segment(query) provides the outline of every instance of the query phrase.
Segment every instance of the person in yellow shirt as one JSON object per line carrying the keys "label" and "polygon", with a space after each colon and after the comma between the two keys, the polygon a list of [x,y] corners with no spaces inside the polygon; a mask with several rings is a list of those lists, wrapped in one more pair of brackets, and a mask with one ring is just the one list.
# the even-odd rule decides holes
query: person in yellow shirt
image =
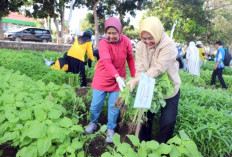
{"label": "person in yellow shirt", "polygon": [[92,48],[92,44],[91,39],[92,33],[90,30],[86,30],[83,34],[83,35],[77,38],[74,43],[69,50],[67,54],[68,60],[68,72],[71,72],[76,74],[80,73],[80,75],[82,79],[81,86],[82,88],[86,87],[87,83],[86,84],[85,67],[85,55],[87,51],[87,55],[90,60],[94,61],[94,58]]}
{"label": "person in yellow shirt", "polygon": [[205,51],[203,47],[203,45],[201,41],[197,41],[196,44],[197,49],[198,47],[199,53],[199,60],[200,58],[199,63],[200,61],[199,65],[201,68],[201,66],[203,62],[205,58],[206,60],[206,55]]}

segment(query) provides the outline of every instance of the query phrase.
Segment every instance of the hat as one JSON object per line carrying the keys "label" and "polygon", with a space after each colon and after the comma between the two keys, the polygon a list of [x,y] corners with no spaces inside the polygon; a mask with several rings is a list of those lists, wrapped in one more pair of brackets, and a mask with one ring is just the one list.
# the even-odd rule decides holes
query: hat
{"label": "hat", "polygon": [[201,41],[197,41],[196,44],[197,45],[203,45]]}
{"label": "hat", "polygon": [[120,35],[122,30],[122,25],[119,19],[115,17],[110,17],[105,21],[104,30],[106,31],[108,27],[114,27],[119,33]]}
{"label": "hat", "polygon": [[86,29],[83,34],[85,36],[90,36],[91,37],[93,33],[90,29]]}

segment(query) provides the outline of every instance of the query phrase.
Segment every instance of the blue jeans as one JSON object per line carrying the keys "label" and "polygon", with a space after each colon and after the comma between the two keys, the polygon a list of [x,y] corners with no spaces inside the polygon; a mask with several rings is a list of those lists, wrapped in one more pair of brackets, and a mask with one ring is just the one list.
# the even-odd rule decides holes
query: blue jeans
{"label": "blue jeans", "polygon": [[116,101],[118,97],[118,91],[113,92],[109,92],[97,90],[93,89],[93,95],[90,109],[91,115],[91,122],[95,123],[96,124],[98,123],[98,119],[104,103],[104,101],[106,97],[107,93],[109,93],[108,104],[108,119],[107,128],[114,130],[117,124],[117,120],[119,112],[120,107],[115,108],[114,106]]}

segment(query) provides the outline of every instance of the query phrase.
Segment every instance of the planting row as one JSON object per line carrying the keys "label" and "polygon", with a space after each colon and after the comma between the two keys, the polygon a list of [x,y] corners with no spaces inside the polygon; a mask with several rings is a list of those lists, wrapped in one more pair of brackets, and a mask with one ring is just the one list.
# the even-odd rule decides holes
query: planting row
{"label": "planting row", "polygon": [[21,51],[2,49],[0,51],[0,58],[1,58],[0,62],[0,66],[2,66],[8,69],[12,69],[16,71],[20,71],[21,73],[26,75],[36,81],[41,80],[47,84],[51,82],[53,82],[58,85],[67,84],[71,85],[72,87],[79,88],[80,86],[79,80],[79,76],[77,74],[67,73],[61,70],[54,70],[49,67],[46,66],[44,62],[44,58],[45,56],[50,57],[56,58],[56,57],[60,56],[60,54],[52,52],[44,52],[46,53],[38,52],[39,53],[34,52],[30,53],[30,51],[26,50]]}

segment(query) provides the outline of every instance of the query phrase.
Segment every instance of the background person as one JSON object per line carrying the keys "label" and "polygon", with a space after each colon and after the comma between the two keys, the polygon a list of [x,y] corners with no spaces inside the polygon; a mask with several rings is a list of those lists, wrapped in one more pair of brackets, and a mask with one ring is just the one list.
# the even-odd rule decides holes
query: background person
{"label": "background person", "polygon": [[204,50],[203,45],[201,41],[197,41],[196,44],[197,49],[198,47],[199,53],[199,68],[202,66],[203,62],[206,58],[205,48]]}
{"label": "background person", "polygon": [[88,58],[90,58],[93,62],[94,60],[94,58],[92,48],[92,44],[91,40],[92,32],[88,30],[86,30],[83,34],[83,35],[77,38],[74,43],[69,50],[67,54],[68,64],[68,72],[72,72],[72,73],[76,74],[80,73],[82,81],[81,82],[81,87],[83,88],[87,86],[86,80],[85,69],[85,55],[87,51],[87,53]]}
{"label": "background person", "polygon": [[222,45],[222,42],[221,41],[217,41],[215,42],[215,46],[217,49],[217,53],[215,59],[215,63],[216,63],[214,67],[214,71],[213,71],[211,79],[211,85],[214,85],[216,80],[216,76],[217,76],[222,86],[222,88],[226,89],[227,88],[225,84],[224,80],[222,76],[223,70],[225,67],[224,63],[223,62],[223,61],[225,57],[225,51]]}
{"label": "background person", "polygon": [[177,60],[179,63],[179,69],[183,69],[184,65],[183,64],[182,57],[183,55],[183,51],[181,46],[182,46],[180,43],[178,46],[177,44],[178,55],[177,56]]}
{"label": "background person", "polygon": [[[156,77],[166,72],[167,72],[170,79],[175,86],[173,95],[170,97],[165,97],[166,105],[164,108],[161,108],[160,126],[159,137],[158,141],[161,143],[166,142],[172,137],[174,128],[176,121],[176,119],[180,94],[179,87],[180,89],[181,81],[178,72],[179,69],[177,60],[176,59],[178,53],[175,42],[166,34],[164,33],[164,29],[162,24],[158,18],[154,17],[148,17],[142,21],[140,29],[140,36],[141,40],[136,46],[136,78],[128,82],[127,85],[130,85],[131,92],[139,82],[141,73],[145,73],[151,77]],[[147,116],[148,120],[142,127],[140,133],[140,140],[151,140],[152,125],[153,119],[155,115],[148,110]]]}
{"label": "background person", "polygon": [[104,27],[105,31],[105,38],[102,38],[99,43],[99,54],[100,58],[98,62],[92,84],[93,92],[92,100],[90,109],[91,117],[90,122],[85,130],[85,132],[89,134],[96,130],[100,113],[106,97],[107,93],[109,94],[108,101],[108,112],[107,135],[106,142],[111,143],[113,142],[114,130],[117,124],[117,120],[119,112],[119,107],[115,108],[114,106],[118,96],[119,89],[122,90],[125,85],[123,78],[126,78],[126,61],[128,62],[129,70],[130,68],[131,77],[135,77],[135,65],[133,55],[133,51],[131,43],[128,37],[122,34],[121,35],[122,30],[122,26],[120,20],[114,17],[111,17],[106,20]]}
{"label": "background person", "polygon": [[186,61],[188,69],[188,72],[196,76],[200,76],[200,72],[199,59],[199,51],[194,42],[192,40],[189,44],[188,49],[187,47],[186,57]]}

